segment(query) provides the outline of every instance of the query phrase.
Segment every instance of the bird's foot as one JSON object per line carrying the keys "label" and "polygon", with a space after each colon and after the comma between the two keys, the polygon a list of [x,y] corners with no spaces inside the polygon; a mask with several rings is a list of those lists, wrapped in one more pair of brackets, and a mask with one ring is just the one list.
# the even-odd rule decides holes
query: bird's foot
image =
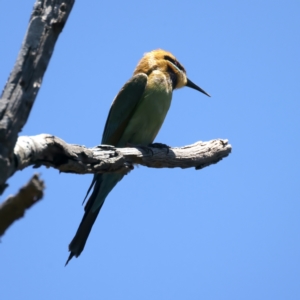
{"label": "bird's foot", "polygon": [[169,153],[169,151],[171,147],[165,144],[161,143],[154,143],[147,145],[150,147],[161,149],[166,149],[168,155]]}

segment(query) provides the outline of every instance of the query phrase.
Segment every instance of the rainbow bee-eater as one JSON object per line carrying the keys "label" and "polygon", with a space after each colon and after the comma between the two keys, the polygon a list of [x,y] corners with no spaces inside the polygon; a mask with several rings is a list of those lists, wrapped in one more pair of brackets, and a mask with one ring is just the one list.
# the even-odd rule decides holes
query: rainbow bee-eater
{"label": "rainbow bee-eater", "polygon": [[[186,86],[195,89],[209,96],[210,95],[187,78],[185,69],[170,52],[158,49],[145,54],[138,64],[131,79],[125,84],[115,98],[111,106],[105,126],[102,139],[102,144],[111,145],[118,147],[125,147],[129,145],[146,146],[150,145],[154,140],[163,123],[170,106],[173,90]],[[92,193],[87,202],[84,215],[75,236],[69,246],[70,255],[66,263],[74,256],[78,257],[83,250],[89,234],[101,208],[107,196],[124,175],[120,174],[104,174],[95,174],[88,192],[93,188]]]}

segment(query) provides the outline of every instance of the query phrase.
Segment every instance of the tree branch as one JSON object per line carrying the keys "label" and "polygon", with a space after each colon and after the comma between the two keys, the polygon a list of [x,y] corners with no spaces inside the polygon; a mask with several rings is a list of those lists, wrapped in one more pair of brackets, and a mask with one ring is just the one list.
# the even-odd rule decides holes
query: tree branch
{"label": "tree branch", "polygon": [[35,4],[30,18],[29,25],[14,67],[7,82],[0,99],[0,174],[0,196],[6,187],[6,180],[12,175],[13,151],[18,135],[18,134],[26,122],[42,82],[43,77],[53,52],[58,37],[66,22],[75,0],[37,0]]}
{"label": "tree branch", "polygon": [[44,183],[40,178],[38,174],[35,174],[25,186],[20,189],[18,193],[14,196],[10,196],[7,200],[0,204],[0,236],[4,235],[7,228],[13,224],[13,222],[19,219],[24,216],[25,210],[29,208],[43,197]]}
{"label": "tree branch", "polygon": [[132,169],[134,164],[140,164],[148,167],[157,168],[188,168],[193,167],[200,169],[218,162],[223,158],[229,155],[231,151],[231,146],[228,141],[219,139],[206,142],[200,142],[179,148],[147,147],[116,148],[112,146],[102,145],[92,148],[87,148],[84,146],[68,144],[59,138],[48,134],[41,134],[36,136],[25,136],[19,137],[14,150],[15,156],[15,163],[13,172],[23,169],[31,165],[38,168],[42,165],[55,168],[62,172],[82,174],[92,173],[119,172],[126,174]]}

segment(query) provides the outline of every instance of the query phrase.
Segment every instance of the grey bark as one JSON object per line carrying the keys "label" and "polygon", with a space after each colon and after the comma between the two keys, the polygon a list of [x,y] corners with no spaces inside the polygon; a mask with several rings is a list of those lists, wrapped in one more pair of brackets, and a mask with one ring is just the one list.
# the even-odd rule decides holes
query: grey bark
{"label": "grey bark", "polygon": [[17,220],[24,216],[26,210],[39,201],[43,196],[44,186],[44,182],[40,179],[38,174],[35,174],[29,181],[26,185],[22,187],[16,195],[8,197],[6,201],[0,204],[0,236],[4,235],[6,229],[10,226]]}
{"label": "grey bark", "polygon": [[0,99],[0,196],[7,185],[6,182],[13,172],[13,150],[18,137],[18,134],[27,121],[29,114],[41,85],[43,77],[53,52],[56,41],[64,26],[74,3],[74,0],[36,0],[30,19],[29,25],[14,67],[5,86]]}
{"label": "grey bark", "polygon": [[197,142],[193,144],[179,148],[168,148],[159,146],[145,147],[140,147],[116,148],[112,146],[102,145],[92,148],[86,148],[85,146],[68,144],[59,138],[48,134],[42,134],[35,136],[20,136],[14,149],[15,159],[15,164],[13,172],[23,169],[31,165],[37,167],[42,165],[55,168],[62,172],[82,174],[92,173],[119,172],[126,174],[132,169],[134,164],[138,164],[154,168],[188,168],[193,167],[200,169],[218,162],[223,158],[229,155],[231,151],[231,146],[228,141],[219,139],[206,142]]}

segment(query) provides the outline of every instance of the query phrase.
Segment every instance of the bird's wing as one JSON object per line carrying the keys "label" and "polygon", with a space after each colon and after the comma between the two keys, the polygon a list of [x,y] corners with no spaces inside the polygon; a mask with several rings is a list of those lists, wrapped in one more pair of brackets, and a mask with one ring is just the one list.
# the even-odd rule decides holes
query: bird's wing
{"label": "bird's wing", "polygon": [[125,84],[117,95],[113,102],[111,107],[109,113],[105,126],[102,139],[102,144],[105,144],[117,146],[117,145],[121,138],[127,125],[133,114],[137,105],[141,99],[147,84],[147,80],[148,78],[146,74],[141,73],[134,76]]}

